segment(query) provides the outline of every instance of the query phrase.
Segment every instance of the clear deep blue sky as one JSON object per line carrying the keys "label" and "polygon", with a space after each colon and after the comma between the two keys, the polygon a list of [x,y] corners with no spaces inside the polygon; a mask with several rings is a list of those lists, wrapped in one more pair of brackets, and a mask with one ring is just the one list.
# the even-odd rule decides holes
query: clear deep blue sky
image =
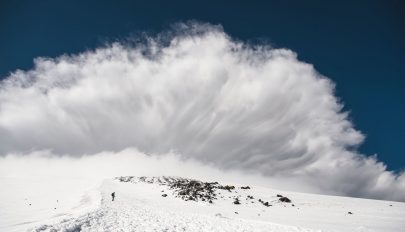
{"label": "clear deep blue sky", "polygon": [[223,25],[225,31],[233,37],[245,41],[269,41],[273,46],[290,48],[298,53],[300,60],[313,64],[320,73],[332,79],[337,85],[336,94],[345,105],[345,110],[350,111],[350,117],[357,128],[367,135],[366,142],[358,149],[363,153],[369,155],[378,154],[379,159],[385,162],[391,170],[399,170],[405,168],[405,1],[396,0],[366,1],[328,1],[324,0],[314,1],[208,1],[130,1],[118,0],[114,1],[90,0],[75,1],[49,0],[11,1],[0,0],[0,79],[17,69],[30,69],[33,65],[33,58],[40,56],[55,57],[65,53],[76,53],[102,45],[107,41],[118,40],[143,31],[147,31],[152,33],[167,29],[172,23],[191,20]]}

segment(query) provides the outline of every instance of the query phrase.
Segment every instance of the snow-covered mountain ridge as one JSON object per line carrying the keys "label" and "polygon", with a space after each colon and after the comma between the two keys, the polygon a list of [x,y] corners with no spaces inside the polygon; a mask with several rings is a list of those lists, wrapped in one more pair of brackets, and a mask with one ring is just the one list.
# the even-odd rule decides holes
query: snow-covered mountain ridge
{"label": "snow-covered mountain ridge", "polygon": [[[207,182],[177,177],[138,177],[126,176],[104,181],[99,189],[102,197],[100,207],[96,210],[85,213],[81,216],[38,226],[30,231],[162,231],[405,231],[405,203],[332,196],[328,196],[281,191],[255,186],[240,185],[229,183]],[[112,202],[111,195],[113,191],[117,197]]]}

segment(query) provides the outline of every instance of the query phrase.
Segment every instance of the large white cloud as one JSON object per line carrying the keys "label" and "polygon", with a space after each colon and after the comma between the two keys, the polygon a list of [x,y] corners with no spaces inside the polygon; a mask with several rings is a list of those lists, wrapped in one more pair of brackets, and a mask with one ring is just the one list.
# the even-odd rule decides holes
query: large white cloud
{"label": "large white cloud", "polygon": [[388,172],[384,164],[357,153],[355,149],[363,140],[363,135],[354,129],[334,95],[334,84],[328,79],[318,74],[312,65],[298,61],[295,53],[286,49],[273,49],[267,46],[251,46],[233,40],[219,28],[205,25],[190,25],[170,38],[170,43],[166,44],[157,38],[149,38],[147,43],[129,46],[116,43],[106,47],[76,55],[64,56],[55,59],[39,58],[35,60],[35,69],[26,72],[18,71],[6,78],[0,85],[0,153],[3,157],[11,153],[25,154],[39,150],[51,150],[54,155],[80,156],[108,151],[117,152],[133,147],[145,154],[165,154],[170,152],[227,170],[241,170],[261,174],[270,178],[299,181],[307,186],[313,186],[318,192],[405,201],[405,177]]}

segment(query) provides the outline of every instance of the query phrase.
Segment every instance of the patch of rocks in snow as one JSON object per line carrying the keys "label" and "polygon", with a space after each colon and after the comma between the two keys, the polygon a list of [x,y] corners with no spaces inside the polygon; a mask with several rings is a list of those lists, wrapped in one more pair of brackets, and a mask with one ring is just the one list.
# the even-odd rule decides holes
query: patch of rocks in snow
{"label": "patch of rocks in snow", "polygon": [[[227,197],[231,199],[233,204],[238,205],[245,203],[254,203],[255,196],[247,195],[245,199],[242,199],[242,195],[237,193],[239,188],[242,191],[248,191],[252,188],[249,186],[245,186],[223,185],[217,182],[205,182],[192,179],[177,177],[170,177],[166,176],[158,177],[149,177],[122,176],[114,178],[121,182],[141,183],[156,184],[166,186],[171,190],[174,196],[186,201],[204,201],[213,204],[219,197],[224,199],[224,191],[228,192]],[[278,203],[291,203],[291,200],[287,197],[277,194],[278,199],[277,201],[273,201],[273,204]],[[266,207],[272,206],[269,202],[260,199],[257,201]],[[167,197],[166,193],[161,196]]]}

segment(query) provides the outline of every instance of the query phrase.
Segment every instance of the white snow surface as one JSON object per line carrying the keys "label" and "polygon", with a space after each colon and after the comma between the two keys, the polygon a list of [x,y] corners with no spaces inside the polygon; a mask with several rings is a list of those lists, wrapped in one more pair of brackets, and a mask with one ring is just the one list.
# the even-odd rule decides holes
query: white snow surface
{"label": "white snow surface", "polygon": [[25,231],[30,227],[41,224],[45,221],[58,221],[67,217],[72,217],[79,216],[86,212],[92,211],[100,207],[101,200],[100,189],[100,181],[93,178],[85,178],[63,177],[58,178],[52,177],[47,178],[29,177],[21,177],[15,178],[1,177],[0,182],[0,232],[14,232]]}
{"label": "white snow surface", "polygon": [[[149,177],[146,182],[135,178],[130,182],[121,182],[116,179],[109,179],[105,180],[91,191],[87,191],[83,203],[76,208],[79,212],[62,214],[55,218],[50,218],[30,228],[24,228],[24,223],[20,223],[17,227],[8,227],[7,231],[42,231],[47,232],[64,231],[68,232],[89,231],[250,231],[390,231],[405,231],[405,203],[332,196],[298,193],[282,191],[256,186],[250,186],[250,189],[241,189],[241,185],[229,183],[219,183],[225,185],[232,185],[236,188],[231,191],[216,189],[217,199],[211,204],[206,201],[186,201],[177,197],[176,192],[167,185],[163,184],[166,178],[158,177]],[[289,203],[280,202],[277,193],[287,197],[293,202]],[[241,205],[233,204],[235,197],[239,198]],[[112,191],[116,193],[115,201],[110,200]],[[259,199],[272,205],[267,207],[258,201]],[[165,193],[168,197],[162,197]],[[247,198],[252,195],[253,199]],[[95,194],[96,190],[100,194]]]}

